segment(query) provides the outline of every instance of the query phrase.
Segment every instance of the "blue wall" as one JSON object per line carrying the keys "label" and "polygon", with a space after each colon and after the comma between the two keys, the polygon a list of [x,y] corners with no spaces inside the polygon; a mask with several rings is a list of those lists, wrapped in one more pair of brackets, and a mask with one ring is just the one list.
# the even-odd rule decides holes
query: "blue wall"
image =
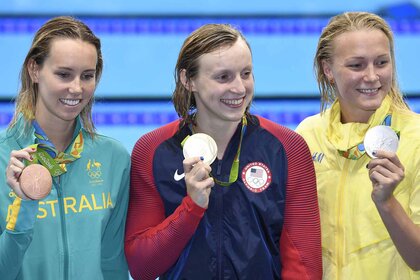
{"label": "blue wall", "polygon": [[203,1],[172,0],[148,1],[121,1],[77,0],[71,1],[39,0],[3,1],[0,7],[0,59],[3,67],[0,67],[0,99],[9,99],[17,93],[19,87],[18,74],[34,33],[47,19],[55,15],[68,14],[78,16],[87,22],[102,39],[105,67],[102,80],[97,91],[97,97],[114,98],[169,98],[173,89],[173,71],[179,49],[183,41],[190,32],[204,23],[213,22],[227,22],[238,26],[245,34],[252,46],[256,81],[256,96],[277,98],[288,97],[316,96],[318,92],[313,73],[312,62],[319,34],[331,15],[347,10],[362,10],[380,13],[389,21],[396,35],[396,57],[398,74],[401,87],[408,96],[420,95],[420,85],[418,74],[420,39],[420,0],[407,2],[403,1],[331,1],[319,1],[301,0],[298,5],[293,1],[227,1],[223,0]]}

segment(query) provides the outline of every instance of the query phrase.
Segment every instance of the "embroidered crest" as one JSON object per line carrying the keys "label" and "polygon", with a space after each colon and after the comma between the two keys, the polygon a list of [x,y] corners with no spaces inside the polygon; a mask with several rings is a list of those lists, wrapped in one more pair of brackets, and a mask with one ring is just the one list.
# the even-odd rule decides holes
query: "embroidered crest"
{"label": "embroidered crest", "polygon": [[242,180],[246,186],[249,190],[255,193],[259,193],[265,190],[271,184],[272,178],[270,169],[263,163],[259,162],[252,162],[245,166],[242,171]]}
{"label": "embroidered crest", "polygon": [[89,177],[91,178],[90,183],[93,185],[97,185],[102,183],[103,182],[101,168],[102,164],[94,159],[89,159],[89,160],[86,166],[86,170]]}

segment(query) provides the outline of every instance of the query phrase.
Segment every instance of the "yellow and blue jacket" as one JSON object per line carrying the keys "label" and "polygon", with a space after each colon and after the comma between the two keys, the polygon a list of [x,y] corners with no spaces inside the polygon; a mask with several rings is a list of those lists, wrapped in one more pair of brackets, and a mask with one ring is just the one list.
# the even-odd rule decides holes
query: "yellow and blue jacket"
{"label": "yellow and blue jacket", "polygon": [[420,273],[416,273],[409,268],[399,254],[388,233],[371,198],[372,186],[366,166],[370,159],[363,151],[354,159],[343,157],[341,153],[361,143],[367,130],[371,127],[382,124],[387,116],[391,116],[389,125],[401,134],[397,154],[405,169],[405,177],[393,193],[415,224],[420,225],[420,144],[420,116],[412,112],[393,109],[390,99],[386,97],[381,106],[370,119],[368,123],[341,123],[339,103],[335,103],[325,113],[309,117],[302,122],[296,130],[304,137],[310,148],[316,172],[319,204],[320,208],[323,262],[323,279],[379,279],[383,280],[390,279],[420,279]]}

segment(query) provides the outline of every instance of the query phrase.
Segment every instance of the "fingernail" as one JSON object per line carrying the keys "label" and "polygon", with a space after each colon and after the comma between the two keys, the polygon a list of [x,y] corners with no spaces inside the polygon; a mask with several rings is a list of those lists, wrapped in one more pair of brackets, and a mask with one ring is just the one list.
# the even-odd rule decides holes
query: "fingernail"
{"label": "fingernail", "polygon": [[33,158],[33,157],[31,156],[29,157],[32,162]]}
{"label": "fingernail", "polygon": [[200,156],[200,160],[204,160],[204,157],[202,156]]}

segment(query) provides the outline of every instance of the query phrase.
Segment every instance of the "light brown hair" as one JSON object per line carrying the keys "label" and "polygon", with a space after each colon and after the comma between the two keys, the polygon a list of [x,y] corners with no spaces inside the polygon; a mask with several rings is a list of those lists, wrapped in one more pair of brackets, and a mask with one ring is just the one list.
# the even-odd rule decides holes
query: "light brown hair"
{"label": "light brown hair", "polygon": [[409,109],[408,105],[404,102],[403,96],[397,82],[394,48],[394,38],[390,27],[386,22],[386,21],[377,15],[366,12],[347,12],[342,14],[332,17],[328,24],[323,30],[319,39],[314,62],[314,69],[318,84],[321,96],[321,112],[325,111],[329,104],[333,103],[336,99],[336,89],[333,83],[329,81],[323,70],[322,65],[323,61],[332,62],[333,58],[334,40],[338,36],[346,32],[361,30],[366,29],[370,30],[375,29],[382,31],[388,39],[389,43],[392,67],[393,70],[391,88],[388,94],[393,101],[393,106],[403,109]]}
{"label": "light brown hair", "polygon": [[[20,75],[21,83],[21,87],[18,95],[16,99],[16,107],[14,115],[9,127],[13,127],[16,123],[20,114],[22,114],[25,120],[27,125],[35,118],[35,114],[38,91],[38,84],[33,82],[29,74],[28,65],[32,60],[41,67],[49,55],[52,43],[56,39],[72,39],[79,40],[91,44],[95,47],[97,54],[97,60],[95,80],[97,86],[103,70],[103,63],[100,39],[94,35],[92,31],[86,24],[79,20],[68,16],[62,16],[53,18],[46,22],[36,33],[34,37],[30,48],[22,66]],[[95,133],[95,128],[92,119],[92,106],[94,101],[93,97],[80,113],[80,117],[84,128],[93,136]]]}
{"label": "light brown hair", "polygon": [[[251,51],[250,45],[240,31],[228,24],[206,24],[191,33],[185,40],[179,53],[175,69],[174,75],[176,87],[172,96],[172,100],[176,111],[181,118],[182,124],[189,123],[192,121],[192,116],[190,112],[196,108],[196,102],[192,91],[184,86],[181,80],[181,72],[185,71],[186,80],[190,81],[197,76],[199,69],[199,59],[202,55],[213,52],[215,50],[221,47],[234,45],[238,39],[242,39]],[[246,110],[246,114],[249,115],[249,105]]]}

